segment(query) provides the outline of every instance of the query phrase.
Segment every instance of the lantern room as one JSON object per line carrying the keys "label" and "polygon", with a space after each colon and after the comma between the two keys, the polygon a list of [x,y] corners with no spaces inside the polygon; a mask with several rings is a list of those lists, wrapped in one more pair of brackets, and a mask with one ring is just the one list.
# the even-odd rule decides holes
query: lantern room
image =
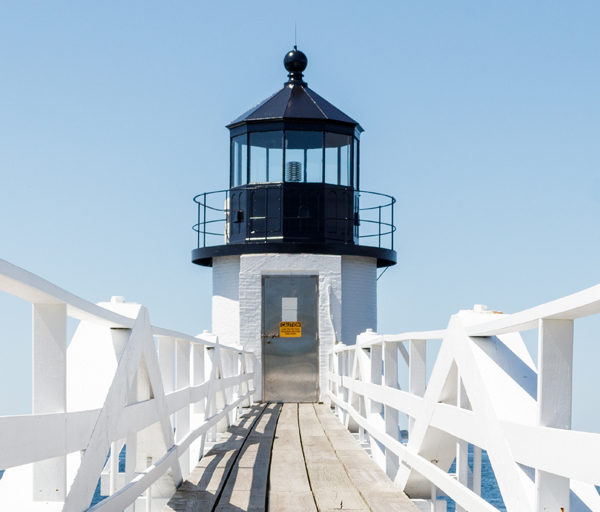
{"label": "lantern room", "polygon": [[360,191],[360,135],[364,129],[358,123],[309,88],[302,75],[308,63],[305,54],[295,47],[283,59],[289,77],[282,89],[230,123],[230,153],[229,188],[223,191],[200,194],[195,199],[198,205],[198,247],[192,252],[193,263],[210,266],[215,256],[263,252],[349,254],[375,257],[380,267],[396,264],[396,255],[393,246],[393,198],[384,194]]}

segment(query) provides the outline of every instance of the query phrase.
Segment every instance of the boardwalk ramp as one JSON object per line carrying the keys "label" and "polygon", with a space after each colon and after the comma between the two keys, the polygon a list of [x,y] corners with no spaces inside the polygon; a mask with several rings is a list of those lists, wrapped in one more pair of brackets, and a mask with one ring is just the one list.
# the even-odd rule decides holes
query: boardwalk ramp
{"label": "boardwalk ramp", "polygon": [[256,511],[300,512],[343,510],[385,512],[414,512],[418,510],[400,489],[396,488],[388,478],[331,412],[328,406],[321,404],[257,404],[245,412],[236,426],[229,428],[226,436],[205,455],[166,506],[168,512],[218,511],[223,512]]}

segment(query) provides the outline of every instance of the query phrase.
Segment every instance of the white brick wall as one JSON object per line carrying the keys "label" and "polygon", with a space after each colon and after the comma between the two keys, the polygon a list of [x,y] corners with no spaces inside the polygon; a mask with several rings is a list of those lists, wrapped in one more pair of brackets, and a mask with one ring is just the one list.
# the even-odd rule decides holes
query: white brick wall
{"label": "white brick wall", "polygon": [[[319,279],[319,376],[321,395],[319,400],[325,400],[327,361],[327,354],[336,340],[349,344],[355,343],[356,336],[368,328],[377,329],[376,259],[363,257],[308,254],[248,254],[250,255],[218,257],[213,259],[212,331],[223,343],[241,345],[257,354],[257,375],[261,375],[262,276],[266,274],[285,275],[317,275]],[[260,376],[256,383],[258,396],[262,398],[262,384]]]}
{"label": "white brick wall", "polygon": [[375,258],[356,256],[342,256],[342,336],[341,341],[346,344],[355,344],[357,335],[369,328],[377,332],[377,270]]}
{"label": "white brick wall", "polygon": [[[341,334],[341,256],[306,254],[254,254],[241,256],[239,281],[241,344],[257,354],[258,364],[257,373],[262,374],[261,357],[261,332],[262,276],[266,274],[287,275],[319,275],[319,366],[320,400],[324,400],[326,391],[327,353]],[[262,383],[257,378],[257,392],[262,398]]]}
{"label": "white brick wall", "polygon": [[217,335],[222,343],[230,345],[239,345],[240,341],[239,286],[240,262],[240,255],[234,256],[213,257],[212,275],[213,279],[212,314],[212,333]]}

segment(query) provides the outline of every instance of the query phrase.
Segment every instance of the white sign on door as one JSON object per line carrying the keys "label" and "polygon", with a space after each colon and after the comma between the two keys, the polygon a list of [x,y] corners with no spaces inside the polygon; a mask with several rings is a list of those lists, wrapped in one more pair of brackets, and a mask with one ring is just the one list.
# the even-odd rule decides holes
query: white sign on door
{"label": "white sign on door", "polygon": [[286,322],[293,322],[297,321],[298,299],[297,297],[282,297],[282,314],[281,321]]}

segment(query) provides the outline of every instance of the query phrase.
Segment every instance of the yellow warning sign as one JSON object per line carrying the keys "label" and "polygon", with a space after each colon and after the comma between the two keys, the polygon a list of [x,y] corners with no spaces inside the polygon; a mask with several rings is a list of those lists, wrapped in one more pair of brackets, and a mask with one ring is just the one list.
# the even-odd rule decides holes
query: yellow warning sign
{"label": "yellow warning sign", "polygon": [[280,324],[280,337],[302,337],[302,322],[296,321],[281,321]]}

